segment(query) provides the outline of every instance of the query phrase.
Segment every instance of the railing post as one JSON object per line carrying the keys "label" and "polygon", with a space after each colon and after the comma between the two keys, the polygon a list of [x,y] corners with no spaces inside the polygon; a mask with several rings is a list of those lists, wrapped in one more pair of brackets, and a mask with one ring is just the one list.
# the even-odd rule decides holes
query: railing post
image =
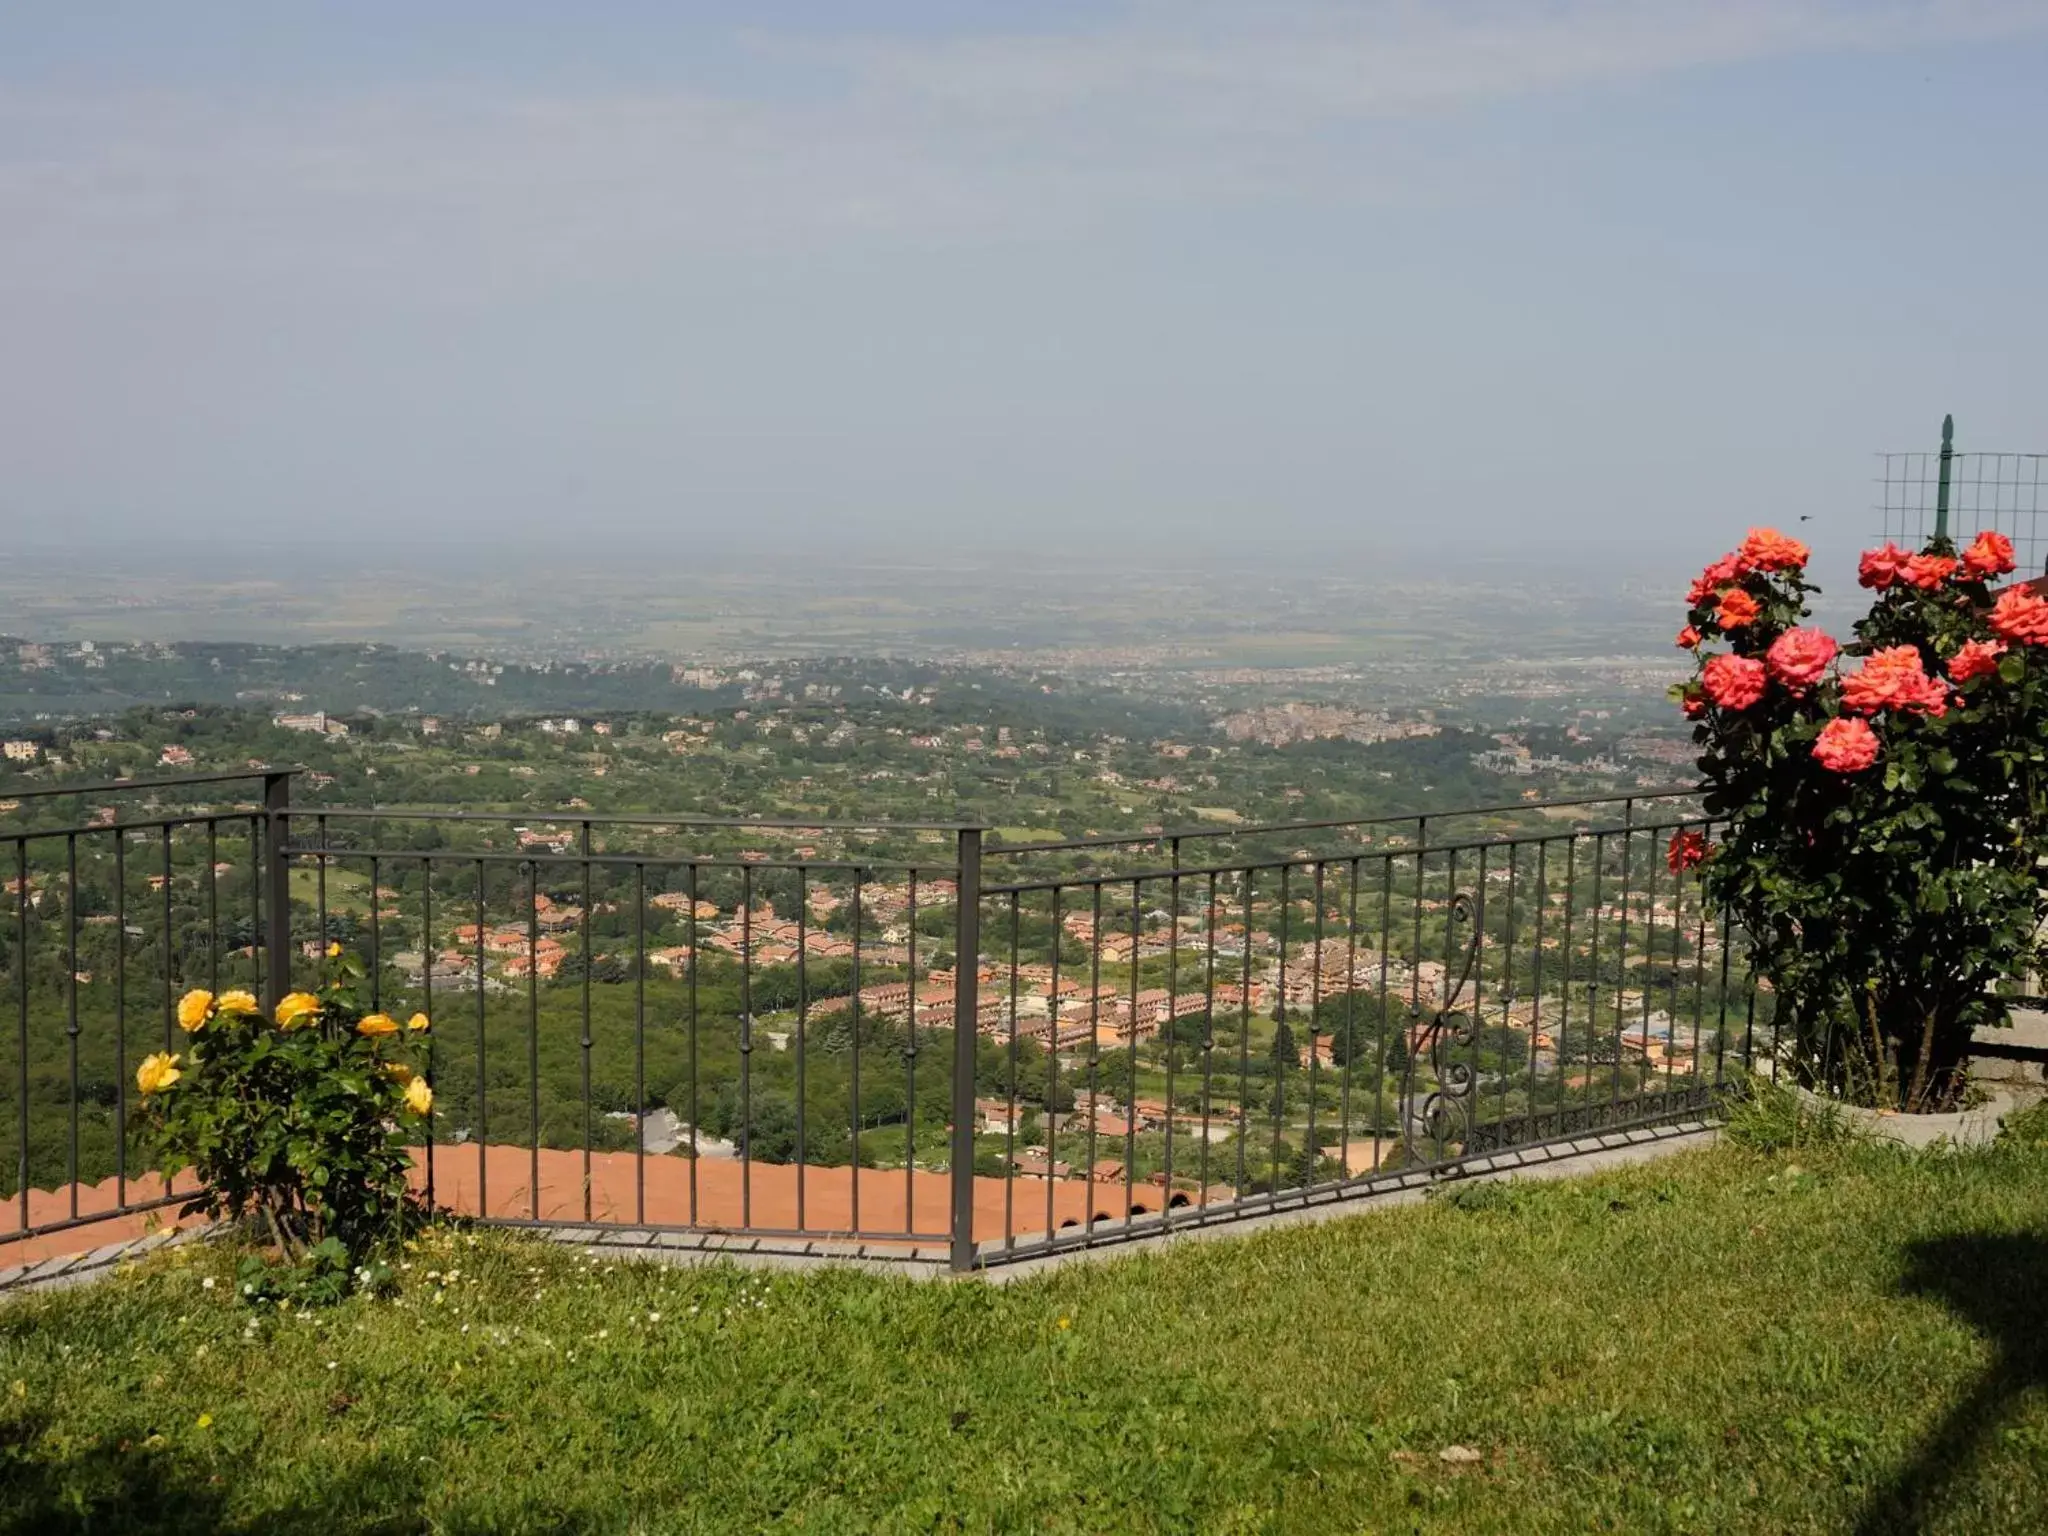
{"label": "railing post", "polygon": [[264,1002],[270,1010],[291,988],[291,937],[289,880],[290,866],[286,852],[289,830],[291,775],[285,771],[264,774],[264,844],[262,864],[262,900],[264,915]]}
{"label": "railing post", "polygon": [[1938,540],[1947,538],[1948,530],[1954,426],[1953,415],[1945,415],[1942,430],[1942,440],[1939,455],[1937,494],[1934,537]]}
{"label": "railing post", "polygon": [[951,1269],[963,1273],[973,1268],[976,1248],[973,1232],[974,1184],[975,1086],[978,1028],[978,978],[982,829],[965,827],[958,832],[958,869],[956,899],[954,1049],[951,1101]]}

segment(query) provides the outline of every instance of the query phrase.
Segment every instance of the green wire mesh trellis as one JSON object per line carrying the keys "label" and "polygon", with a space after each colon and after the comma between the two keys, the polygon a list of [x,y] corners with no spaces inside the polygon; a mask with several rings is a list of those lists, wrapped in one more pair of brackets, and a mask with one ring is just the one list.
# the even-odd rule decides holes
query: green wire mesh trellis
{"label": "green wire mesh trellis", "polygon": [[[1994,529],[2013,539],[2020,573],[2033,576],[2048,571],[2048,453],[1954,452],[1948,462],[1948,530],[1959,541],[1966,541],[1979,530]],[[1915,548],[1934,533],[1941,482],[1941,451],[1881,453],[1877,511],[1881,520],[1879,536]]]}

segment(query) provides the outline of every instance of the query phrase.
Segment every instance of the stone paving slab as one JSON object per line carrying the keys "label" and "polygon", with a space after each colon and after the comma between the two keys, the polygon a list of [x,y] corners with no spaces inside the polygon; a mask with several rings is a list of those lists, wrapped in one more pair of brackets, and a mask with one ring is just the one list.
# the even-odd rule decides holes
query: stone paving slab
{"label": "stone paving slab", "polygon": [[85,1253],[60,1256],[0,1270],[0,1301],[14,1294],[60,1289],[92,1282],[114,1272],[122,1264],[137,1261],[169,1245],[196,1240],[205,1235],[209,1228],[166,1229],[128,1240],[107,1244]]}

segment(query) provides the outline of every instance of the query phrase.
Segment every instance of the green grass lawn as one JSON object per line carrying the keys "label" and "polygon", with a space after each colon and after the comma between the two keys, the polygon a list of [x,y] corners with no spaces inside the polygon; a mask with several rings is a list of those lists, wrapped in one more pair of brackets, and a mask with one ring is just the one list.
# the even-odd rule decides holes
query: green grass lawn
{"label": "green grass lawn", "polygon": [[253,1314],[233,1297],[234,1255],[217,1247],[179,1249],[107,1284],[0,1304],[0,1530],[520,1531],[933,1530],[1536,1532],[2040,1531],[2048,1520],[2048,1146],[2008,1143],[1986,1152],[1920,1158],[1856,1145],[1757,1152],[1727,1145],[1622,1173],[1514,1189],[1474,1185],[1419,1207],[1088,1265],[1006,1287],[610,1264],[506,1234],[439,1230],[414,1244],[399,1295],[308,1315]]}

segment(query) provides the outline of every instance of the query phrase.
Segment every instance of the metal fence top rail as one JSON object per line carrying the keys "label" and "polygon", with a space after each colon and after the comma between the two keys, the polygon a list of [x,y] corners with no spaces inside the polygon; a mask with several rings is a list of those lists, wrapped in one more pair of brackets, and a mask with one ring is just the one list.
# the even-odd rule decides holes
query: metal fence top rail
{"label": "metal fence top rail", "polygon": [[377,861],[399,865],[425,863],[637,868],[728,868],[780,872],[794,871],[871,873],[882,871],[953,875],[959,867],[950,852],[937,852],[926,862],[900,858],[846,859],[773,858],[749,859],[691,854],[576,852],[400,848],[291,844],[281,849],[285,856],[299,859]]}
{"label": "metal fence top rail", "polygon": [[984,849],[989,856],[1111,847],[1132,847],[1206,839],[1237,838],[1289,832],[1376,826],[1401,826],[1450,818],[1693,797],[1701,793],[1703,785],[1652,787],[1637,791],[1531,801],[1523,800],[1487,805],[1374,816],[1234,825],[1203,825],[1136,834],[1102,834],[1073,839],[1017,843],[991,842]]}
{"label": "metal fence top rail", "polygon": [[123,779],[57,786],[30,786],[0,787],[0,798],[22,800],[93,794],[126,794],[160,789],[228,783],[263,781],[278,776],[296,775],[306,771],[301,765],[279,765],[232,771],[193,774],[152,779]]}
{"label": "metal fence top rail", "polygon": [[288,812],[293,819],[418,820],[491,823],[534,822],[573,825],[630,825],[664,827],[690,826],[825,832],[830,831],[934,831],[950,833],[986,830],[983,823],[951,821],[909,821],[726,817],[687,814],[563,812],[532,808],[504,811],[457,811],[387,807],[341,807],[298,802]]}
{"label": "metal fence top rail", "polygon": [[1379,863],[1390,866],[1419,858],[1558,844],[1581,844],[1716,825],[1726,818],[1699,815],[1656,821],[1635,821],[1425,844],[1410,847],[1235,860],[1227,862],[1048,876],[1024,881],[982,885],[985,896],[1006,896],[1066,889],[1108,888],[1205,877],[1211,875],[1262,873],[1287,869],[1310,869]]}

